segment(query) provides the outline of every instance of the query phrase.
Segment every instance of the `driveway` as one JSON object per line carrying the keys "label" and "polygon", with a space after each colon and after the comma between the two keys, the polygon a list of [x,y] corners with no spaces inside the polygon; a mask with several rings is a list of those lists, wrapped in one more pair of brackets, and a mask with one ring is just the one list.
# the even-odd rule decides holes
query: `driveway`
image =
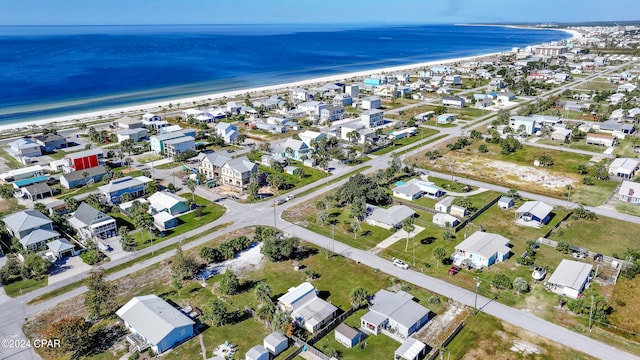
{"label": "driveway", "polygon": [[91,270],[91,266],[83,262],[79,256],[75,256],[71,257],[68,257],[56,263],[54,267],[51,271],[49,276],[48,283],[50,285],[77,275],[85,273]]}

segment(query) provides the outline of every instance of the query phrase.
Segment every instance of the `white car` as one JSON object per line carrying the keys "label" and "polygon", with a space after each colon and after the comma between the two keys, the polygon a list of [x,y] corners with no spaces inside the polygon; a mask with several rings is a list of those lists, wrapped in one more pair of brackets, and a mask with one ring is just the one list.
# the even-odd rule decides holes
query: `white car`
{"label": "white car", "polygon": [[406,269],[410,268],[408,267],[410,266],[403,261],[399,259],[395,258],[393,258],[393,264],[396,266],[406,270]]}
{"label": "white car", "polygon": [[533,273],[532,271],[532,276],[534,280],[539,281],[543,279],[546,275],[546,269],[540,266],[535,266]]}
{"label": "white car", "polygon": [[289,201],[295,198],[295,196],[296,195],[290,194],[286,196],[286,200]]}

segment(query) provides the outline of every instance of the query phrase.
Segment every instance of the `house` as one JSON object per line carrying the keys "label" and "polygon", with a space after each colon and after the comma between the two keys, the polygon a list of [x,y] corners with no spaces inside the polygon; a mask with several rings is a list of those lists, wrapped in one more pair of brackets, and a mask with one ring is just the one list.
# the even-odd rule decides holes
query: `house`
{"label": "house", "polygon": [[215,152],[204,155],[206,156],[200,161],[198,169],[199,173],[206,175],[207,179],[212,179],[221,177],[221,169],[224,164],[232,158],[225,153]]}
{"label": "house", "polygon": [[359,95],[359,85],[357,84],[349,84],[351,85],[346,85],[344,89],[344,93],[353,98],[357,98]]}
{"label": "house", "polygon": [[513,101],[516,99],[516,95],[514,93],[510,92],[506,91],[508,92],[501,93],[497,95],[496,100],[499,102],[504,104],[505,103]]}
{"label": "house", "polygon": [[258,171],[258,166],[245,156],[240,157],[228,160],[220,169],[221,175],[222,185],[229,187],[233,190],[241,192],[245,190],[251,179],[252,175]]}
{"label": "house", "polygon": [[415,127],[410,127],[403,129],[399,130],[395,130],[387,133],[388,137],[391,139],[401,139],[406,137],[410,137],[416,134],[417,132],[417,128]]}
{"label": "house", "polygon": [[609,100],[611,104],[616,105],[623,101],[625,98],[625,94],[619,93],[614,93],[616,94],[612,94],[609,98]]}
{"label": "house", "polygon": [[144,122],[155,122],[162,121],[162,117],[159,115],[158,115],[151,113],[146,113],[142,115],[141,118],[144,125]]}
{"label": "house", "polygon": [[346,114],[345,109],[342,105],[338,105],[336,106],[328,106],[320,110],[320,119],[323,120],[327,120],[332,121],[345,119],[344,118]]}
{"label": "house", "polygon": [[284,167],[284,171],[286,174],[293,175],[297,175],[299,174],[301,169],[298,167],[289,165]]}
{"label": "house", "polygon": [[127,140],[131,140],[134,142],[138,142],[144,140],[148,137],[148,133],[147,129],[143,128],[133,128],[129,129],[124,129],[117,132],[118,143]]}
{"label": "house", "polygon": [[629,83],[624,83],[626,84],[619,85],[617,89],[617,92],[625,92],[627,93],[632,92],[637,89],[637,86],[633,84]]}
{"label": "house", "polygon": [[245,355],[245,360],[269,360],[270,358],[269,353],[270,352],[261,345],[254,345]]}
{"label": "house", "polygon": [[602,145],[608,147],[613,147],[617,142],[616,137],[612,135],[607,134],[593,133],[588,133],[586,137],[586,144],[598,145]]}
{"label": "house", "polygon": [[221,137],[224,141],[224,142],[228,144],[234,142],[239,133],[238,134],[237,128],[235,124],[220,122],[215,125],[215,130],[217,135]]}
{"label": "house", "polygon": [[540,129],[535,119],[531,117],[521,116],[512,116],[510,119],[509,125],[513,130],[514,132],[527,134],[528,135],[532,135]]}
{"label": "house", "polygon": [[47,182],[49,178],[46,176],[36,176],[38,177],[34,177],[27,179],[18,180],[14,182],[13,181],[13,186],[14,190],[21,189],[22,189],[30,185],[34,184]]}
{"label": "house", "polygon": [[36,183],[22,188],[22,194],[23,198],[26,198],[32,201],[35,201],[39,199],[43,199],[49,196],[53,196],[53,191],[51,187],[45,182]]}
{"label": "house", "polygon": [[353,103],[353,99],[350,95],[346,94],[337,94],[333,99],[332,103],[336,106],[343,106],[352,105]]}
{"label": "house", "polygon": [[451,215],[459,217],[464,217],[468,215],[468,211],[465,207],[457,205],[454,205],[452,204],[449,212]]}
{"label": "house", "polygon": [[563,259],[551,276],[547,282],[548,283],[547,288],[556,293],[575,299],[579,297],[581,292],[586,288],[590,278],[593,265],[571,260]]}
{"label": "house", "polygon": [[637,159],[627,158],[615,158],[609,166],[609,175],[619,177],[625,179],[632,179],[635,173],[638,168],[639,161]]}
{"label": "house", "polygon": [[7,216],[2,219],[10,236],[14,237],[19,240],[20,240],[29,235],[32,231],[40,229],[53,231],[53,222],[47,217],[38,211],[34,210],[25,210]]}
{"label": "house", "polygon": [[[195,137],[195,132],[192,134],[187,130],[178,129],[177,131],[172,131],[158,134],[150,137],[149,141],[151,150],[159,154],[165,152],[165,148],[166,142],[174,139],[183,138],[188,136]],[[195,143],[194,148],[195,150]]]}
{"label": "house", "polygon": [[565,128],[557,128],[551,135],[551,139],[557,141],[567,141],[569,140],[572,133],[572,130]]}
{"label": "house", "polygon": [[462,84],[462,80],[460,75],[446,75],[444,78],[444,84],[447,85],[460,85]]}
{"label": "house", "polygon": [[61,235],[56,230],[42,229],[35,229],[27,235],[19,240],[24,249],[31,251],[36,251],[39,249],[44,247],[47,243],[56,239]]}
{"label": "house", "polygon": [[104,213],[83,202],[82,202],[72,216],[67,220],[70,226],[75,229],[79,237],[85,240],[94,239],[107,239],[117,235],[117,227],[115,219]]}
{"label": "house", "polygon": [[143,126],[142,122],[140,121],[127,116],[124,116],[116,121],[119,129],[135,129],[142,128]]}
{"label": "house", "polygon": [[439,115],[436,118],[436,123],[439,124],[447,124],[453,122],[455,119],[455,114],[447,113]]}
{"label": "house", "polygon": [[181,197],[170,192],[164,191],[159,191],[152,195],[147,199],[150,205],[150,209],[152,213],[156,213],[165,212],[171,215],[177,215],[189,211],[189,207],[186,203],[185,199]]}
{"label": "house", "polygon": [[621,186],[618,191],[618,200],[624,202],[635,204],[640,204],[640,183],[632,182],[633,181],[624,180]]}
{"label": "house", "polygon": [[407,206],[401,205],[395,205],[387,209],[376,207],[371,211],[366,220],[370,225],[377,226],[388,229],[400,228],[402,226],[402,222],[407,218],[415,216],[415,212]]}
{"label": "house", "polygon": [[29,138],[21,138],[9,143],[9,150],[16,156],[20,158],[24,163],[24,158],[31,158],[41,156],[42,154],[40,145]]}
{"label": "house", "polygon": [[498,200],[498,204],[497,204],[500,209],[505,210],[509,209],[515,205],[515,200],[511,197],[503,196]]}
{"label": "house", "polygon": [[61,200],[55,200],[46,204],[46,209],[47,209],[50,216],[52,216],[55,214],[60,215],[64,215],[68,213],[65,202]]}
{"label": "house", "polygon": [[0,179],[6,182],[11,182],[41,176],[45,175],[45,169],[40,165],[35,165],[33,166],[25,167],[18,169],[12,169],[7,172],[0,175]]}
{"label": "house", "polygon": [[292,138],[288,138],[282,145],[282,156],[296,160],[302,160],[302,157],[306,157],[309,151],[309,146],[301,140],[297,140]]}
{"label": "house", "polygon": [[78,253],[75,250],[75,246],[66,239],[64,238],[58,238],[46,244],[49,250],[53,255],[55,257],[59,260],[63,259],[65,257],[74,256]]}
{"label": "house", "polygon": [[74,153],[66,154],[64,159],[67,159],[67,164],[63,166],[63,172],[68,173],[74,171],[79,171],[90,168],[98,166],[104,165],[104,152],[100,147],[95,149],[91,149]]}
{"label": "house", "polygon": [[500,235],[486,232],[477,231],[456,246],[453,257],[455,265],[460,265],[465,259],[469,259],[473,267],[478,269],[488,267],[497,262],[501,262],[508,258],[510,253],[510,240]]}
{"label": "house", "polygon": [[87,185],[95,183],[101,180],[106,175],[106,171],[104,166],[98,166],[89,168],[79,171],[74,171],[61,175],[60,179],[59,179],[61,186],[67,189],[70,189]]}
{"label": "house", "polygon": [[263,347],[269,351],[273,356],[277,356],[288,348],[289,344],[288,342],[288,338],[279,332],[274,332],[264,338],[263,343]]}
{"label": "house", "polygon": [[527,225],[536,227],[540,227],[545,224],[550,220],[550,215],[553,207],[541,201],[527,201],[515,211],[518,215],[518,223],[523,225]]}
{"label": "house", "polygon": [[33,137],[38,145],[44,148],[45,152],[53,152],[58,149],[65,148],[67,147],[67,142],[66,137],[60,135],[54,134],[49,134],[45,135],[37,135]]}
{"label": "house", "polygon": [[327,323],[333,319],[338,309],[338,308],[322,299],[317,296],[316,290],[310,282],[304,282],[297,286],[289,289],[287,293],[282,296],[278,299],[278,305],[282,311],[290,311],[293,319],[299,326],[312,333],[320,329]]}
{"label": "house", "polygon": [[360,118],[362,126],[366,128],[373,128],[384,124],[384,113],[382,110],[373,109],[367,110],[362,113]]}
{"label": "house", "polygon": [[444,195],[445,193],[444,191],[433,183],[432,182],[424,181],[416,179],[411,179],[406,183],[411,184],[418,186],[423,193],[423,196],[428,197],[433,199],[438,198]]}
{"label": "house", "polygon": [[379,109],[381,106],[381,101],[380,97],[374,96],[368,96],[370,97],[366,97],[361,100],[361,108],[367,110]]}
{"label": "house", "polygon": [[300,140],[304,142],[309,148],[313,148],[312,147],[311,143],[315,141],[316,142],[323,138],[326,138],[326,135],[322,133],[313,131],[306,130],[301,133],[298,134]]}
{"label": "house", "polygon": [[377,292],[373,297],[368,312],[361,317],[361,328],[373,335],[378,335],[384,330],[390,331],[403,338],[407,338],[428,322],[429,318],[429,310],[415,302],[412,295],[403,291],[392,292],[382,289]]}
{"label": "house", "polygon": [[257,129],[269,132],[275,134],[284,133],[287,131],[285,126],[281,125],[274,124],[270,124],[259,121],[256,121],[254,124]]}
{"label": "house", "polygon": [[167,212],[159,212],[153,215],[152,214],[154,224],[157,229],[163,231],[179,226],[179,219],[173,215]]}
{"label": "house", "polygon": [[460,222],[458,218],[452,215],[444,213],[438,213],[433,215],[433,219],[432,222],[437,225],[441,227],[453,227],[457,226]]}
{"label": "house", "polygon": [[116,311],[116,315],[122,320],[126,328],[133,333],[133,335],[152,348],[155,353],[162,353],[183,342],[194,335],[194,328],[195,322],[186,315],[156,295],[147,295],[133,298],[122,307]]}
{"label": "house", "polygon": [[325,103],[317,101],[308,101],[306,102],[300,103],[297,107],[297,108],[300,112],[310,116],[320,117],[320,111],[328,106]]}
{"label": "house", "polygon": [[195,151],[195,141],[194,137],[188,136],[185,136],[176,138],[164,141],[164,155],[168,157],[174,157],[188,151]]}
{"label": "house", "polygon": [[146,184],[152,180],[143,176],[141,176],[134,178],[128,176],[111,180],[109,184],[98,187],[99,192],[100,192],[102,199],[112,204],[117,204],[121,202],[122,195],[129,194],[131,198],[136,198],[144,195]]}
{"label": "house", "polygon": [[393,189],[393,196],[407,200],[411,201],[420,198],[422,195],[422,190],[417,186],[410,184],[398,186]]}
{"label": "house", "polygon": [[344,323],[340,323],[335,329],[334,337],[336,341],[348,348],[351,348],[359,343],[360,341],[364,339],[364,334],[358,330],[353,328],[348,325]]}
{"label": "house", "polygon": [[447,196],[434,205],[434,209],[439,212],[444,213],[448,213],[450,212],[452,203],[455,198],[451,196]]}
{"label": "house", "polygon": [[574,111],[579,112],[583,110],[584,109],[588,109],[589,105],[588,104],[570,101],[565,101],[563,107],[564,110],[569,111]]}
{"label": "house", "polygon": [[308,101],[312,97],[310,93],[307,90],[299,88],[296,88],[292,89],[290,94],[291,98],[292,101],[297,102],[303,102]]}
{"label": "house", "polygon": [[465,100],[463,97],[453,96],[445,96],[442,98],[442,102],[443,106],[450,107],[460,108],[464,108],[465,104]]}
{"label": "house", "polygon": [[407,338],[402,344],[399,348],[395,350],[394,355],[394,360],[420,360],[424,358],[428,352],[426,344],[414,338]]}

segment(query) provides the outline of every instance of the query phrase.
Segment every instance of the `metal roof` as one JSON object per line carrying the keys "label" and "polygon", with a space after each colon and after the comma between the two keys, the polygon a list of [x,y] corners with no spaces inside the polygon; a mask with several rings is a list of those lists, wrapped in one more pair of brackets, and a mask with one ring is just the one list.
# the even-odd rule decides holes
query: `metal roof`
{"label": "metal roof", "polygon": [[408,338],[395,352],[395,356],[400,356],[404,359],[417,359],[419,354],[420,354],[425,350],[426,346],[425,344],[414,338]]}
{"label": "metal roof", "polygon": [[567,287],[578,290],[580,289],[590,275],[593,266],[589,264],[571,260],[563,259],[551,276],[547,282]]}
{"label": "metal roof", "polygon": [[36,229],[20,240],[20,242],[23,246],[28,247],[26,246],[37,244],[51,239],[56,238],[60,235],[57,231],[41,229]]}
{"label": "metal roof", "polygon": [[516,213],[529,213],[540,219],[544,219],[553,209],[553,207],[541,201],[527,201],[521,206],[516,210]]}
{"label": "metal roof", "polygon": [[480,255],[483,257],[488,259],[497,253],[504,254],[509,253],[510,249],[508,246],[510,240],[500,235],[486,232],[477,231],[455,247],[456,250],[458,250]]}
{"label": "metal roof", "polygon": [[44,225],[53,223],[50,219],[38,211],[34,210],[26,210],[16,213],[12,214],[4,218],[3,220],[7,227],[11,228],[15,231],[20,232],[25,230],[38,228]]}
{"label": "metal roof", "polygon": [[178,328],[196,325],[191,319],[162,299],[155,295],[147,295],[133,298],[116,312],[117,315],[143,337],[149,340],[151,344],[156,345],[162,341],[169,333]]}
{"label": "metal roof", "polygon": [[84,202],[82,202],[74,213],[71,219],[75,219],[81,223],[88,226],[95,223],[102,222],[109,219],[113,219],[110,216],[96,209]]}
{"label": "metal roof", "polygon": [[75,248],[76,247],[67,240],[68,239],[60,238],[47,243],[48,249],[56,253],[59,253],[65,251],[70,250]]}
{"label": "metal roof", "polygon": [[369,219],[377,222],[385,224],[394,226],[400,223],[405,219],[415,214],[415,212],[408,207],[403,205],[394,205],[388,209],[380,208],[375,208],[369,216]]}
{"label": "metal roof", "polygon": [[382,289],[375,294],[372,300],[373,305],[370,308],[370,310],[385,316],[406,327],[409,328],[429,313],[429,310],[413,301],[413,296],[405,292],[401,291],[395,293]]}

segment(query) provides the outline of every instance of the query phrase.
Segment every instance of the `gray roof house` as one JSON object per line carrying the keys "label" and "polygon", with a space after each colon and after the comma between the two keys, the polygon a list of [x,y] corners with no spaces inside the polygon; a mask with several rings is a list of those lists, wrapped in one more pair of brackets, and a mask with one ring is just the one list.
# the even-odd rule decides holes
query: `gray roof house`
{"label": "gray roof house", "polygon": [[514,206],[515,202],[515,201],[512,197],[502,196],[498,201],[498,207],[501,209],[506,210]]}
{"label": "gray roof house", "polygon": [[394,360],[419,360],[424,358],[427,352],[427,345],[414,338],[408,338],[399,348],[395,350],[394,355]]}
{"label": "gray roof house", "polygon": [[222,184],[231,188],[236,191],[243,191],[249,183],[252,175],[258,171],[258,166],[245,156],[240,157],[229,160],[221,167],[221,174]]}
{"label": "gray roof house", "polygon": [[73,256],[74,252],[75,246],[66,239],[64,238],[60,238],[47,243],[47,246],[56,258],[61,259],[67,256]]}
{"label": "gray roof house", "polygon": [[540,227],[545,224],[550,220],[550,214],[553,209],[553,207],[541,201],[527,201],[519,208],[516,211],[519,217],[517,223],[517,224],[531,226],[536,227]]}
{"label": "gray roof house", "polygon": [[106,171],[104,166],[97,166],[78,171],[74,171],[67,173],[63,174],[60,178],[60,185],[68,189],[82,186],[100,181],[106,175]]}
{"label": "gray roof house", "polygon": [[277,300],[280,308],[285,311],[291,311],[291,315],[297,324],[312,333],[322,328],[325,324],[333,319],[338,308],[322,299],[317,296],[316,290],[312,284],[308,282],[304,282],[297,286],[289,289],[287,293],[282,296]]}
{"label": "gray roof house", "polygon": [[256,345],[250,349],[249,350],[245,355],[245,360],[269,360],[270,356],[268,350],[266,349],[261,345]]}
{"label": "gray roof house", "polygon": [[335,340],[343,345],[348,348],[351,348],[357,344],[364,339],[364,334],[358,330],[353,328],[348,325],[341,323],[336,327],[334,336]]}
{"label": "gray roof house", "polygon": [[429,319],[429,310],[415,302],[412,295],[402,291],[395,293],[382,289],[377,292],[372,299],[372,304],[369,308],[369,312],[361,317],[361,328],[374,335],[378,335],[383,329],[390,330],[401,337],[406,338],[421,328]]}
{"label": "gray roof house", "polygon": [[77,231],[79,237],[85,240],[93,238],[106,239],[117,235],[117,227],[116,222],[113,218],[83,202],[68,220],[69,225]]}
{"label": "gray roof house", "polygon": [[417,199],[421,197],[423,192],[418,186],[411,184],[395,187],[393,190],[393,196],[408,200],[413,200]]}
{"label": "gray roof house", "polygon": [[198,169],[199,172],[206,175],[208,179],[212,179],[221,176],[221,167],[228,161],[232,158],[225,153],[221,152],[213,152],[205,155],[200,162]]}
{"label": "gray roof house", "polygon": [[28,250],[35,251],[40,248],[46,245],[50,241],[57,239],[60,235],[57,231],[53,230],[45,229],[36,229],[31,232],[23,238],[19,240],[23,247]]}
{"label": "gray roof house", "polygon": [[551,276],[548,281],[550,290],[562,295],[564,295],[576,299],[582,291],[588,284],[593,265],[571,260],[563,259]]}
{"label": "gray roof house", "polygon": [[36,229],[53,230],[52,221],[47,217],[38,211],[34,210],[26,210],[6,216],[3,220],[10,235],[20,240]]}
{"label": "gray roof house", "polygon": [[370,225],[382,227],[388,229],[397,228],[401,226],[404,220],[415,215],[415,211],[404,205],[395,205],[387,209],[378,207],[374,207],[366,219],[366,220]]}
{"label": "gray roof house", "polygon": [[640,183],[632,182],[633,181],[624,180],[618,192],[618,200],[624,202],[635,204],[640,204]]}
{"label": "gray roof house", "polygon": [[264,338],[263,342],[263,346],[275,357],[288,348],[288,338],[279,332],[274,332]]}
{"label": "gray roof house", "polygon": [[58,149],[67,147],[67,142],[65,137],[60,135],[54,134],[48,134],[46,135],[37,135],[33,137],[38,144],[45,149],[46,152],[52,152]]}
{"label": "gray roof house", "polygon": [[617,158],[612,161],[609,167],[609,175],[619,177],[625,179],[632,179],[635,173],[638,168],[639,161],[637,159],[627,158]]}
{"label": "gray roof house", "polygon": [[460,265],[464,260],[468,259],[474,268],[481,268],[488,267],[497,262],[504,261],[510,255],[510,240],[500,235],[486,232],[477,231],[463,241],[455,247],[456,252],[453,256],[455,265]]}
{"label": "gray roof house", "polygon": [[133,298],[121,308],[116,311],[116,315],[123,321],[125,326],[133,333],[133,335],[147,344],[157,353],[162,353],[193,336],[195,322],[187,316],[159,297],[155,295],[147,295]]}

